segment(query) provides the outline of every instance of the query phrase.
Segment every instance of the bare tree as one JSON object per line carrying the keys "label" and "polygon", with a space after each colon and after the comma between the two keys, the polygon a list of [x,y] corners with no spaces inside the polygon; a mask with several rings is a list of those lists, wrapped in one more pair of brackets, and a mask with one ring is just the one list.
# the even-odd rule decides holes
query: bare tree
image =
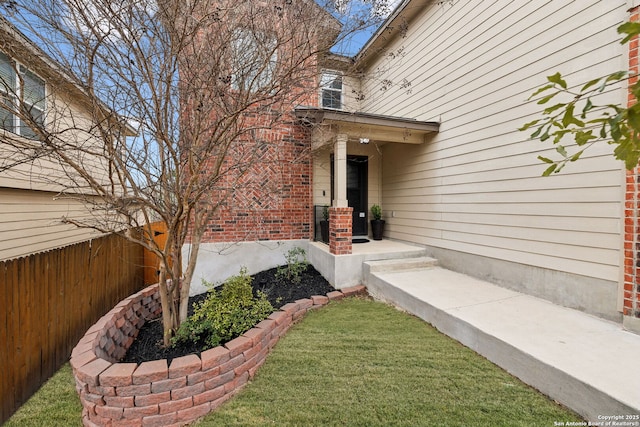
{"label": "bare tree", "polygon": [[[77,198],[88,207],[86,216],[64,219],[69,223],[107,233],[118,233],[145,246],[160,258],[159,284],[162,303],[165,346],[186,315],[189,292],[200,243],[207,226],[222,204],[234,203],[233,194],[248,183],[247,172],[259,162],[267,161],[263,156],[268,130],[289,118],[294,106],[308,103],[310,97],[317,97],[319,56],[325,54],[337,40],[380,19],[385,1],[366,1],[347,9],[344,1],[324,5],[312,0],[251,1],[171,0],[28,0],[0,2],[6,18],[38,46],[31,49],[33,59],[55,70],[42,77],[57,88],[28,103],[24,91],[3,85],[9,102],[0,103],[0,111],[18,118],[30,136],[4,139],[0,170],[38,161],[51,163],[65,175],[49,177],[63,187],[59,197]],[[160,247],[153,241],[150,223],[161,220],[167,224],[166,246]],[[1,37],[0,48],[7,56],[16,53],[9,37]],[[23,88],[29,85],[17,63],[12,64]],[[182,260],[182,248],[186,241],[192,244],[188,259]],[[141,234],[129,232],[141,228]],[[46,102],[47,109],[37,107]]]}

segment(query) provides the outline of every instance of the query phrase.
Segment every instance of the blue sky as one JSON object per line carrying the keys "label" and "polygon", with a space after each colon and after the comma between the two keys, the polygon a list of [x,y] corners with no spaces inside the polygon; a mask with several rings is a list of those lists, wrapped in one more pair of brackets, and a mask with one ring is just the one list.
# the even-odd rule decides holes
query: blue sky
{"label": "blue sky", "polygon": [[344,9],[335,16],[340,20],[353,20],[356,22],[361,19],[370,20],[372,24],[365,29],[356,32],[351,34],[335,46],[331,52],[352,56],[356,55],[389,15],[400,4],[402,0],[333,0],[344,5]]}
{"label": "blue sky", "polygon": [[332,52],[337,53],[343,54],[349,56],[355,56],[369,39],[374,32],[376,31],[377,27],[371,27],[367,29],[359,31],[350,35],[343,40],[332,48]]}

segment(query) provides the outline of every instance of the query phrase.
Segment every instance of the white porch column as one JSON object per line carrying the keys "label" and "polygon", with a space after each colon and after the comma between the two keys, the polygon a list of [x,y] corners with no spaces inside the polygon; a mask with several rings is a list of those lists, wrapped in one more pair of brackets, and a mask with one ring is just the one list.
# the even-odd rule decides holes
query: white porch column
{"label": "white porch column", "polygon": [[347,194],[347,148],[348,134],[337,134],[334,149],[334,192],[335,198],[333,201],[333,207],[348,207]]}

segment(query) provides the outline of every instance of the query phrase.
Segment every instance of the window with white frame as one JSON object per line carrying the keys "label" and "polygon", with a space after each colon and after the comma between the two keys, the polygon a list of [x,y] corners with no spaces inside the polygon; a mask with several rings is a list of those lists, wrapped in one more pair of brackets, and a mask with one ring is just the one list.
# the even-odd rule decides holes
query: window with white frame
{"label": "window with white frame", "polygon": [[16,85],[16,77],[12,62],[11,62],[7,56],[0,52],[0,129],[2,129],[14,132],[16,119],[12,113],[15,100],[14,94]]}
{"label": "window with white frame", "polygon": [[233,32],[232,67],[232,76],[231,80],[232,88],[236,90],[246,90],[254,92],[267,86],[271,83],[276,70],[277,60],[277,52],[276,50],[277,42],[271,35],[261,32],[256,32],[245,29],[237,29]]}
{"label": "window with white frame", "polygon": [[[14,113],[19,105],[25,114],[29,114],[37,125],[43,125],[45,113],[45,81],[23,66],[15,63],[6,55],[0,52],[0,128],[31,139],[36,139],[37,135],[29,124],[22,120]],[[15,74],[17,69],[20,75]]]}
{"label": "window with white frame", "polygon": [[326,71],[322,73],[320,85],[321,87],[321,104],[322,108],[335,109],[342,109],[342,75],[338,73],[329,71]]}

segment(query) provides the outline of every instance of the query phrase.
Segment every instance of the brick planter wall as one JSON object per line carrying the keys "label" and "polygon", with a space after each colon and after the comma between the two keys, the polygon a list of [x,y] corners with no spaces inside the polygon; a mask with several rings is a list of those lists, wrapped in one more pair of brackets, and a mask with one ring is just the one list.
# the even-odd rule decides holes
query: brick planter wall
{"label": "brick planter wall", "polygon": [[363,285],[332,292],[324,296],[316,296],[287,304],[241,336],[224,345],[202,352],[200,356],[193,354],[174,359],[169,365],[165,359],[140,363],[118,363],[134,340],[145,321],[161,315],[160,300],[157,285],[153,285],[123,300],[89,329],[74,349],[71,356],[71,364],[83,409],[83,425],[88,426],[182,426],[204,416],[230,398],[254,376],[271,349],[295,321],[303,317],[308,310],[320,307],[332,300],[367,292]]}

